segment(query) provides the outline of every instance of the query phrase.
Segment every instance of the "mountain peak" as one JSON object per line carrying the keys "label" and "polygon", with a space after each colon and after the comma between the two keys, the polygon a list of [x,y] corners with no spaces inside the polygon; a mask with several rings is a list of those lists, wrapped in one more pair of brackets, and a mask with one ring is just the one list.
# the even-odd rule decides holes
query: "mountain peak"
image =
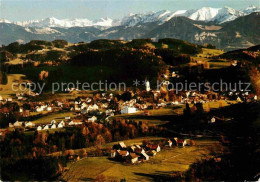
{"label": "mountain peak", "polygon": [[0,21],[0,23],[11,23],[11,22],[3,18],[1,18]]}

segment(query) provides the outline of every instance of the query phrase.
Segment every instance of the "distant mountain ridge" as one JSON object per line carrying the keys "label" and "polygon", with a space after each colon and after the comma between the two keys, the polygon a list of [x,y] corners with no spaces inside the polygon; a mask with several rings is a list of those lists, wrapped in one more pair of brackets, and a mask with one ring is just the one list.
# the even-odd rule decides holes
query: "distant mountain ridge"
{"label": "distant mountain ridge", "polygon": [[131,14],[125,17],[120,20],[114,20],[110,18],[102,18],[98,20],[94,20],[94,21],[86,19],[59,19],[52,17],[40,20],[35,20],[11,22],[7,20],[2,19],[0,22],[11,23],[25,27],[36,27],[40,28],[53,27],[67,28],[76,27],[80,27],[99,26],[103,27],[122,26],[134,26],[139,23],[144,23],[157,22],[164,23],[168,21],[172,18],[178,16],[184,16],[188,18],[193,20],[206,21],[212,21],[219,24],[225,23],[225,22],[234,20],[239,17],[248,15],[254,12],[260,12],[260,7],[251,6],[241,10],[236,10],[229,7],[219,8],[203,7],[199,9],[184,10],[180,10],[174,11],[164,10],[156,12],[152,12],[143,14],[142,13],[136,14]]}
{"label": "distant mountain ridge", "polygon": [[[157,40],[163,38],[173,38],[185,40],[197,44],[212,44],[222,49],[230,50],[246,48],[260,44],[260,12],[254,12],[248,15],[235,18],[236,12],[220,16],[220,14],[201,14],[200,12],[192,13],[192,17],[195,19],[200,19],[207,18],[211,21],[203,21],[193,20],[185,16],[170,16],[168,11],[161,11],[161,12],[145,18],[140,15],[131,15],[132,19],[123,19],[121,24],[113,26],[101,26],[100,22],[94,26],[78,27],[79,26],[67,27],[38,27],[22,26],[5,21],[0,22],[0,45],[2,44],[6,45],[15,42],[25,43],[34,40],[44,40],[51,41],[57,39],[62,39],[72,43],[82,42],[80,41],[88,42],[99,39],[112,39],[129,40],[141,38],[150,38],[153,40]],[[218,18],[222,20],[227,19],[227,15],[230,20],[220,24],[212,19]],[[178,11],[177,14],[180,15],[188,11]],[[255,9],[252,6],[252,8],[245,11],[250,12]],[[230,10],[228,9],[220,9],[219,11]],[[210,12],[214,10],[209,9]]]}

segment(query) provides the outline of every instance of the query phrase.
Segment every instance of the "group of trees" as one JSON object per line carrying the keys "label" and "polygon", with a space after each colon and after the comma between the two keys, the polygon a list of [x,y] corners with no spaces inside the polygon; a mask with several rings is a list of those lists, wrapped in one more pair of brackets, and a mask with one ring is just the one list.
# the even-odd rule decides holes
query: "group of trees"
{"label": "group of trees", "polygon": [[189,42],[177,39],[169,38],[163,38],[165,39],[160,39],[159,38],[158,43],[163,44],[167,44],[169,49],[172,49],[177,51],[182,54],[191,54],[189,55],[197,54],[202,52],[202,49],[198,45],[190,43]]}
{"label": "group of trees", "polygon": [[76,66],[100,66],[104,67],[112,68],[114,73],[111,77],[111,81],[124,81],[128,80],[139,79],[143,80],[147,77],[152,78],[157,78],[159,74],[164,73],[166,69],[166,65],[164,62],[151,52],[147,51],[147,52],[141,50],[137,50],[133,51],[129,49],[111,49],[107,50],[94,51],[90,50],[76,56],[71,59],[70,64]]}
{"label": "group of trees", "polygon": [[[216,110],[212,110],[209,114],[205,113],[207,115],[223,116],[233,118],[232,121],[219,123],[208,125],[203,124],[197,125],[196,130],[203,131],[208,130],[217,135],[220,135],[219,139],[225,147],[224,150],[229,152],[223,152],[218,150],[214,152],[213,147],[209,148],[215,157],[209,160],[208,159],[200,161],[190,166],[189,170],[182,174],[178,174],[172,177],[165,177],[165,181],[173,180],[182,181],[182,180],[187,181],[219,181],[223,180],[230,181],[234,180],[238,181],[241,180],[254,181],[258,180],[260,163],[258,147],[260,143],[259,138],[259,128],[256,123],[259,119],[260,106],[259,103],[244,103],[240,104],[236,104]],[[185,128],[194,132],[194,128],[190,126],[191,124]],[[194,118],[192,122],[195,122],[199,118]]]}
{"label": "group of trees", "polygon": [[32,135],[25,135],[22,131],[17,129],[13,132],[9,132],[1,142],[1,157],[4,158],[20,159],[26,157],[36,157],[43,156],[49,153],[60,151],[64,151],[70,149],[78,149],[92,146],[101,145],[114,141],[124,140],[139,137],[150,135],[163,135],[163,129],[155,126],[149,126],[145,123],[141,122],[128,121],[122,120],[115,120],[111,123],[102,124],[90,123],[85,123],[82,127],[67,128],[63,131],[53,133],[45,132],[36,132]]}
{"label": "group of trees", "polygon": [[[151,135],[161,135],[164,133],[162,128],[154,126],[149,126],[145,123],[139,122],[120,120],[115,120],[111,123],[102,124],[92,123],[86,123],[80,127],[66,128],[65,131],[61,131],[53,133],[48,132],[40,132],[36,131],[32,134],[25,134],[22,130],[16,129],[15,131],[7,133],[4,138],[0,143],[1,150],[2,172],[3,179],[8,180],[17,179],[13,175],[15,169],[19,169],[22,174],[27,175],[30,171],[33,176],[30,176],[29,180],[51,179],[56,175],[60,164],[60,159],[44,157],[48,154],[59,151],[63,151],[64,152],[71,149],[79,149],[94,146],[102,145],[109,142],[122,140]],[[40,170],[43,174],[38,174]],[[42,170],[43,165],[46,169]],[[43,163],[36,167],[40,163],[39,162]],[[24,165],[23,170],[21,165]]]}
{"label": "group of trees", "polygon": [[10,53],[15,55],[19,53],[25,53],[25,54],[30,52],[40,50],[44,48],[45,47],[51,47],[64,48],[68,43],[67,41],[63,40],[55,40],[51,42],[40,40],[33,40],[29,42],[24,44],[21,44],[17,42],[12,43],[6,46],[4,46],[0,49],[3,51],[4,50],[10,52]]}

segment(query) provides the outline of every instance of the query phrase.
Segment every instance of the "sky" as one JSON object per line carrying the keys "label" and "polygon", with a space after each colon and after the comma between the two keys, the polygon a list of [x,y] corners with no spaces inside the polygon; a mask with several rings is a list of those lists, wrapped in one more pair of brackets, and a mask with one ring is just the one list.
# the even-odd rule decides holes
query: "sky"
{"label": "sky", "polygon": [[86,18],[90,20],[93,20],[101,18],[110,17],[108,18],[118,19],[128,15],[130,13],[144,13],[153,11],[166,10],[172,10],[170,11],[180,10],[195,9],[203,7],[209,7],[220,8],[226,6],[231,7],[235,9],[240,9],[245,8],[251,5],[260,6],[260,0],[0,0],[0,17],[12,21],[21,21],[30,20],[41,19],[49,17],[54,17],[59,19],[63,19],[67,18],[71,19],[76,18]]}

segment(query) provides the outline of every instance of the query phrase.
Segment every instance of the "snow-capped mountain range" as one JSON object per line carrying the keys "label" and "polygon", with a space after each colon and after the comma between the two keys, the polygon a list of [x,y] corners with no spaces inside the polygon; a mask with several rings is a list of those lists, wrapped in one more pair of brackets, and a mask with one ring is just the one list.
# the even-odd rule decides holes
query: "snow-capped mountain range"
{"label": "snow-capped mountain range", "polygon": [[82,27],[99,26],[103,27],[124,26],[134,26],[140,23],[144,23],[155,22],[164,23],[168,21],[172,18],[178,16],[184,16],[193,20],[205,21],[209,22],[210,21],[220,24],[230,21],[234,20],[239,17],[248,15],[254,12],[260,12],[260,7],[251,6],[247,8],[240,10],[236,10],[230,7],[218,8],[204,7],[199,9],[191,10],[180,10],[172,12],[168,10],[164,10],[156,12],[152,12],[143,14],[130,14],[120,20],[115,20],[108,18],[102,18],[98,20],[94,20],[94,21],[86,19],[58,19],[53,17],[40,20],[32,20],[21,22],[11,22],[7,20],[3,19],[0,20],[0,23],[13,23],[25,27],[35,27],[39,28],[54,27],[68,28],[73,27]]}

